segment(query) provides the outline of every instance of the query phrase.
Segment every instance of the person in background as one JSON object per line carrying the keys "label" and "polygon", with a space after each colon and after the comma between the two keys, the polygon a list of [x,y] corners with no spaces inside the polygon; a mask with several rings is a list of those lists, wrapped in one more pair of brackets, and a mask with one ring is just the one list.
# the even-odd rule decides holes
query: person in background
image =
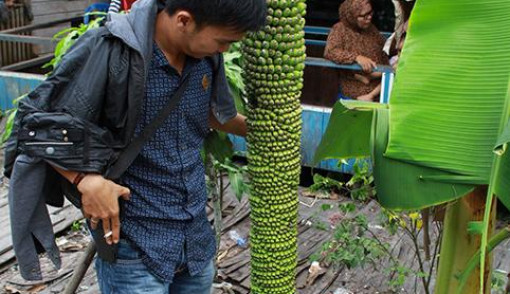
{"label": "person in background", "polygon": [[388,65],[388,56],[383,52],[383,48],[385,41],[383,37],[377,29],[372,23],[373,8],[369,0],[346,0],[340,6],[339,11],[340,21],[334,25],[328,37],[324,55],[325,58],[334,62],[342,64],[351,64],[356,63],[360,65],[363,71],[359,73],[354,73],[351,71],[341,71],[340,83],[341,83],[342,98],[350,98],[365,101],[374,101],[379,94],[381,89],[380,83],[381,73],[373,72],[373,69],[379,64]]}
{"label": "person in background", "polygon": [[397,48],[400,44],[400,40],[402,37],[402,35],[407,28],[407,23],[410,17],[412,10],[414,6],[415,2],[414,0],[392,0],[394,5],[395,13],[395,22],[394,31],[388,38],[384,46],[384,51],[389,57],[394,56],[398,54],[398,48]]}
{"label": "person in background", "polygon": [[395,47],[395,55],[393,55],[390,59],[390,67],[391,65],[394,70],[396,70],[398,63],[404,44],[407,35],[408,25],[408,21],[406,21],[402,26],[399,36],[398,42]]}

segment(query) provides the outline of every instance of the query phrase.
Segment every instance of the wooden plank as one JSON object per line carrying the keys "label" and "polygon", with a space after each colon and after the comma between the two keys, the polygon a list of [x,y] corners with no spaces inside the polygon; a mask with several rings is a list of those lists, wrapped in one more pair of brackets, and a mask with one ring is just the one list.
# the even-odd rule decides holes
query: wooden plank
{"label": "wooden plank", "polygon": [[250,274],[250,268],[249,266],[245,266],[238,269],[238,270],[231,273],[230,273],[228,277],[231,279],[240,283],[247,278]]}
{"label": "wooden plank", "polygon": [[329,288],[329,287],[336,279],[341,271],[342,270],[335,270],[331,268],[326,272],[326,274],[325,275],[318,279],[317,279],[315,283],[310,286],[307,290],[307,293],[324,293],[323,291]]}
{"label": "wooden plank", "polygon": [[2,67],[0,67],[0,70],[17,71],[23,70],[37,66],[41,66],[50,61],[54,56],[55,55],[51,53],[49,54],[45,54],[41,56],[35,58],[31,58],[27,60],[23,61],[17,63]]}
{"label": "wooden plank", "polygon": [[230,273],[237,268],[246,264],[250,259],[250,250],[245,250],[241,252],[241,253],[234,257],[221,262],[220,261],[219,267],[223,269],[224,269],[224,273],[228,274]]}
{"label": "wooden plank", "polygon": [[224,232],[228,231],[231,227],[235,225],[242,220],[248,216],[250,211],[249,206],[249,202],[248,197],[244,197],[241,202],[241,203],[234,211],[231,215],[225,218],[224,218],[223,222],[222,231]]}
{"label": "wooden plank", "polygon": [[73,17],[68,17],[61,19],[53,19],[48,22],[44,23],[38,22],[40,23],[34,24],[24,25],[9,29],[4,30],[0,31],[3,33],[14,34],[19,34],[25,32],[29,32],[35,30],[43,29],[44,28],[53,27],[57,25],[66,24],[68,25],[71,21],[76,20],[80,20],[81,16],[71,16]]}
{"label": "wooden plank", "polygon": [[46,15],[65,14],[84,13],[85,10],[89,5],[88,1],[52,1],[48,2],[43,2],[45,3],[37,2],[32,2],[32,8],[34,15],[34,20],[42,16]]}

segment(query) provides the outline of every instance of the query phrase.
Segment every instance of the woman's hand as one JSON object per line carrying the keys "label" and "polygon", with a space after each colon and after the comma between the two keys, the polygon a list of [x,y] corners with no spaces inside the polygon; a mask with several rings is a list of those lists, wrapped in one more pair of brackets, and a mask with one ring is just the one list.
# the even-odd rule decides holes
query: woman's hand
{"label": "woman's hand", "polygon": [[356,62],[361,66],[363,71],[369,73],[367,72],[372,72],[373,69],[377,66],[375,62],[369,58],[361,55],[358,55],[356,58]]}

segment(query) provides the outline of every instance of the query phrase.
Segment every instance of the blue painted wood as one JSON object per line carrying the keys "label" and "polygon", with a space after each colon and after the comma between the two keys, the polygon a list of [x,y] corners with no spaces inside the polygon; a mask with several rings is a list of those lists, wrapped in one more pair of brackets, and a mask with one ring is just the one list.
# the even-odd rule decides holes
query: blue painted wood
{"label": "blue painted wood", "polygon": [[[358,71],[363,70],[359,64],[338,64],[331,61],[323,58],[313,57],[306,57],[305,62],[305,66],[314,66],[332,68]],[[383,72],[393,73],[394,69],[391,66],[378,64],[376,68],[373,69],[374,72]]]}
{"label": "blue painted wood", "polygon": [[315,108],[303,107],[302,116],[303,122],[302,129],[301,144],[301,148],[302,162],[304,166],[314,167],[313,162],[313,158],[316,150],[321,140],[322,136],[324,132],[323,125],[323,117],[324,115],[323,108],[313,107]]}
{"label": "blue painted wood", "polygon": [[326,45],[326,41],[320,40],[305,39],[305,45],[320,46],[321,46],[325,47]]}
{"label": "blue painted wood", "polygon": [[305,26],[304,30],[306,34],[323,35],[328,35],[330,31],[330,28],[326,27],[314,26]]}
{"label": "blue painted wood", "polygon": [[3,112],[6,108],[7,110],[7,103],[10,99],[8,97],[7,86],[6,79],[0,78],[0,108],[2,111]]}
{"label": "blue painted wood", "polygon": [[28,93],[40,84],[44,77],[43,75],[38,75],[19,73],[12,72],[0,71],[0,109],[4,111],[8,109],[13,108],[13,100],[19,97],[24,94]]}
{"label": "blue painted wood", "polygon": [[[331,109],[322,107],[317,107],[303,106],[302,117],[303,121],[301,143],[301,147],[302,165],[310,167],[314,167],[321,168],[333,171],[352,172],[352,166],[339,167],[338,160],[326,160],[317,165],[313,165],[313,159],[316,150],[321,140],[329,121],[330,113]],[[230,136],[233,143],[235,151],[241,154],[245,154],[246,150],[246,142],[244,138],[231,135]]]}
{"label": "blue painted wood", "polygon": [[245,156],[246,156],[247,148],[246,140],[242,137],[237,136],[229,134],[229,137],[233,144],[234,152],[235,150],[236,155]]}

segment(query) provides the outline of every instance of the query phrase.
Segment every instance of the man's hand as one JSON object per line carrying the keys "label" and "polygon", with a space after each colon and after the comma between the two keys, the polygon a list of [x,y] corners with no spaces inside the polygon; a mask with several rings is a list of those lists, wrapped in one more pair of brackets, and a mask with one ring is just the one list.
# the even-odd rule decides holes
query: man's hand
{"label": "man's hand", "polygon": [[98,174],[87,174],[81,181],[77,187],[82,195],[82,209],[85,217],[90,219],[92,229],[96,229],[98,221],[101,218],[106,241],[110,245],[119,241],[120,233],[119,205],[118,198],[121,197],[126,200],[129,200],[130,190],[111,181]]}
{"label": "man's hand", "polygon": [[356,58],[356,62],[361,66],[363,71],[369,73],[367,72],[372,72],[373,69],[377,66],[375,62],[369,58],[361,55],[358,55]]}
{"label": "man's hand", "polygon": [[220,131],[232,134],[239,136],[246,137],[247,132],[246,117],[238,113],[235,117],[228,121],[224,124],[220,124],[212,112],[210,112],[209,119],[209,123],[210,127]]}

